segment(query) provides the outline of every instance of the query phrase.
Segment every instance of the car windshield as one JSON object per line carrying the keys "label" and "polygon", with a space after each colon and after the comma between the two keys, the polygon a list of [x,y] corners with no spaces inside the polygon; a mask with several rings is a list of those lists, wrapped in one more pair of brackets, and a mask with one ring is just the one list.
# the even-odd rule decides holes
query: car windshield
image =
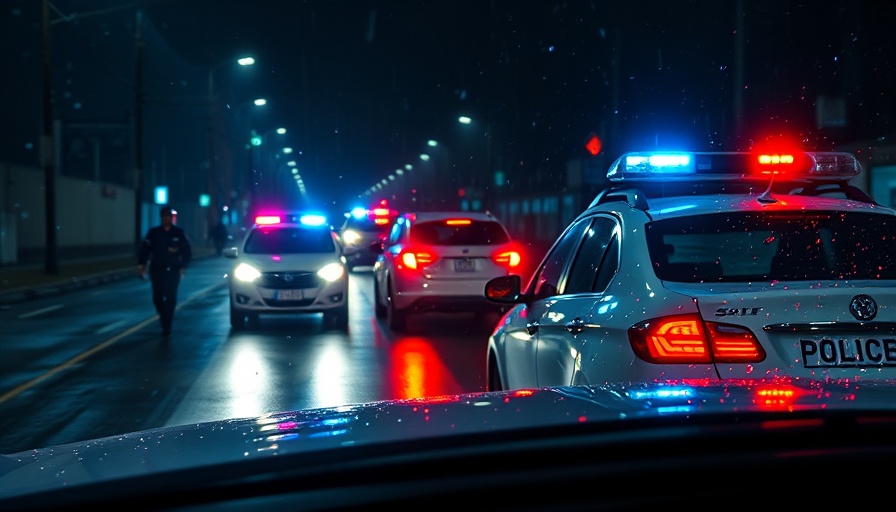
{"label": "car windshield", "polygon": [[249,232],[244,247],[244,252],[248,254],[285,254],[308,253],[331,253],[336,250],[332,235],[329,230],[296,228],[260,228]]}
{"label": "car windshield", "polygon": [[349,229],[367,233],[388,234],[391,224],[390,222],[385,219],[379,222],[373,219],[365,218],[357,218],[351,217],[346,220],[343,229]]}
{"label": "car windshield", "polygon": [[851,0],[1,0],[0,5],[0,128],[0,509],[275,509],[324,510],[421,507],[578,510],[688,508],[705,504],[808,507],[843,495],[851,508],[890,486],[887,470],[896,412],[896,322],[896,1]]}
{"label": "car windshield", "polygon": [[509,242],[509,236],[499,223],[494,222],[473,220],[468,223],[460,224],[454,224],[443,221],[421,222],[414,225],[410,231],[410,238],[413,243],[450,246],[455,245],[499,245]]}
{"label": "car windshield", "polygon": [[657,277],[664,280],[684,282],[737,282],[802,280],[821,281],[850,279],[895,280],[896,274],[896,221],[881,220],[876,216],[860,213],[819,211],[792,214],[728,213],[703,216],[696,222],[688,216],[648,223],[646,232],[650,254]]}

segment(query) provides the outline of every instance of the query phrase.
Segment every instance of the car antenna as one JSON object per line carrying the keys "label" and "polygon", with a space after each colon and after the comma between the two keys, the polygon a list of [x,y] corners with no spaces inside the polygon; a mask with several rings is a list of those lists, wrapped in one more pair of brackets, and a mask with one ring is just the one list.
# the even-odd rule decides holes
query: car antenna
{"label": "car antenna", "polygon": [[761,203],[767,204],[779,202],[776,198],[772,196],[771,190],[774,183],[774,179],[778,172],[773,172],[767,188],[764,192],[757,197],[757,201]]}

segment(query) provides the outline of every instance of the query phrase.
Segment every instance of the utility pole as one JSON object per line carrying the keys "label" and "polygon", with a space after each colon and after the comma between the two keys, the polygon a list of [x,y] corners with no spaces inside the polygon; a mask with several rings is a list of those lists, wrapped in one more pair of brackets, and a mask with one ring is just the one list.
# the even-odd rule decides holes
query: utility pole
{"label": "utility pole", "polygon": [[142,150],[142,133],[143,85],[142,75],[144,42],[142,32],[142,12],[139,8],[136,12],[135,35],[136,40],[135,71],[135,100],[134,131],[135,135],[134,146],[134,169],[135,237],[135,250],[138,249],[143,237],[141,220],[142,212],[142,185],[143,181],[142,170],[143,161]]}
{"label": "utility pole", "polygon": [[210,234],[218,221],[218,213],[219,209],[218,198],[218,172],[216,158],[216,143],[215,130],[217,126],[216,122],[217,106],[217,99],[215,95],[214,80],[214,75],[215,67],[209,67],[208,71],[207,94],[208,109],[207,146],[207,182],[209,197],[210,200],[207,215],[207,228]]}
{"label": "utility pole", "polygon": [[43,58],[43,134],[41,142],[41,157],[45,178],[45,215],[46,219],[45,240],[45,272],[50,275],[58,275],[58,262],[56,228],[55,157],[53,130],[52,88],[51,29],[49,0],[44,0],[42,6]]}
{"label": "utility pole", "polygon": [[745,38],[744,5],[743,0],[737,0],[736,5],[735,22],[734,59],[734,69],[733,106],[735,126],[735,137],[739,138],[743,136],[744,121],[743,116],[743,104],[745,49]]}

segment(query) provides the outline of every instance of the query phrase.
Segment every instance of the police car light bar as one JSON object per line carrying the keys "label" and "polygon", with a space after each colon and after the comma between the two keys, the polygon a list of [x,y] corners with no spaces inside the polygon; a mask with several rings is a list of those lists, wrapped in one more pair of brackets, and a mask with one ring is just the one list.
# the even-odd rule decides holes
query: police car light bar
{"label": "police car light bar", "polygon": [[260,215],[255,217],[255,224],[262,225],[277,224],[281,222],[280,216],[274,215]]}
{"label": "police car light bar", "polygon": [[306,214],[300,216],[299,220],[301,224],[311,226],[320,226],[325,225],[327,221],[325,216],[320,214]]}
{"label": "police car light bar", "polygon": [[613,182],[634,181],[686,181],[695,179],[710,180],[767,179],[773,174],[787,179],[845,181],[861,173],[861,166],[853,154],[839,152],[754,153],[748,152],[631,152],[624,154],[613,163],[607,173],[607,179]]}
{"label": "police car light bar", "polygon": [[327,218],[324,214],[311,213],[306,214],[287,214],[283,215],[271,214],[256,216],[255,221],[256,225],[267,225],[285,223],[298,223],[310,226],[319,226],[327,224]]}

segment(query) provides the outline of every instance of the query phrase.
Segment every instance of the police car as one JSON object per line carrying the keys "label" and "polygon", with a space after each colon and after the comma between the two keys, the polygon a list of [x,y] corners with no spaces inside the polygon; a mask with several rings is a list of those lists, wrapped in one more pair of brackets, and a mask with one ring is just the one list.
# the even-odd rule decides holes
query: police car
{"label": "police car", "polygon": [[880,205],[849,181],[862,171],[854,155],[837,152],[626,153],[606,173],[610,184],[558,237],[524,289],[519,276],[503,276],[490,280],[484,288],[487,299],[512,306],[489,336],[487,354],[487,386],[490,390],[632,381],[729,379],[806,378],[865,381],[896,378],[896,211]]}
{"label": "police car", "polygon": [[348,324],[348,289],[349,277],[338,236],[323,216],[315,214],[276,214],[258,216],[238,247],[225,250],[224,255],[236,260],[229,278],[230,312],[231,327],[236,330],[244,328],[247,320],[257,323],[259,315],[280,314],[322,313],[325,325],[345,329]]}
{"label": "police car", "polygon": [[340,238],[349,272],[354,271],[356,267],[371,266],[376,262],[379,252],[375,247],[384,242],[390,231],[391,226],[398,216],[398,212],[381,203],[377,208],[369,209],[357,208],[348,213],[339,231]]}

